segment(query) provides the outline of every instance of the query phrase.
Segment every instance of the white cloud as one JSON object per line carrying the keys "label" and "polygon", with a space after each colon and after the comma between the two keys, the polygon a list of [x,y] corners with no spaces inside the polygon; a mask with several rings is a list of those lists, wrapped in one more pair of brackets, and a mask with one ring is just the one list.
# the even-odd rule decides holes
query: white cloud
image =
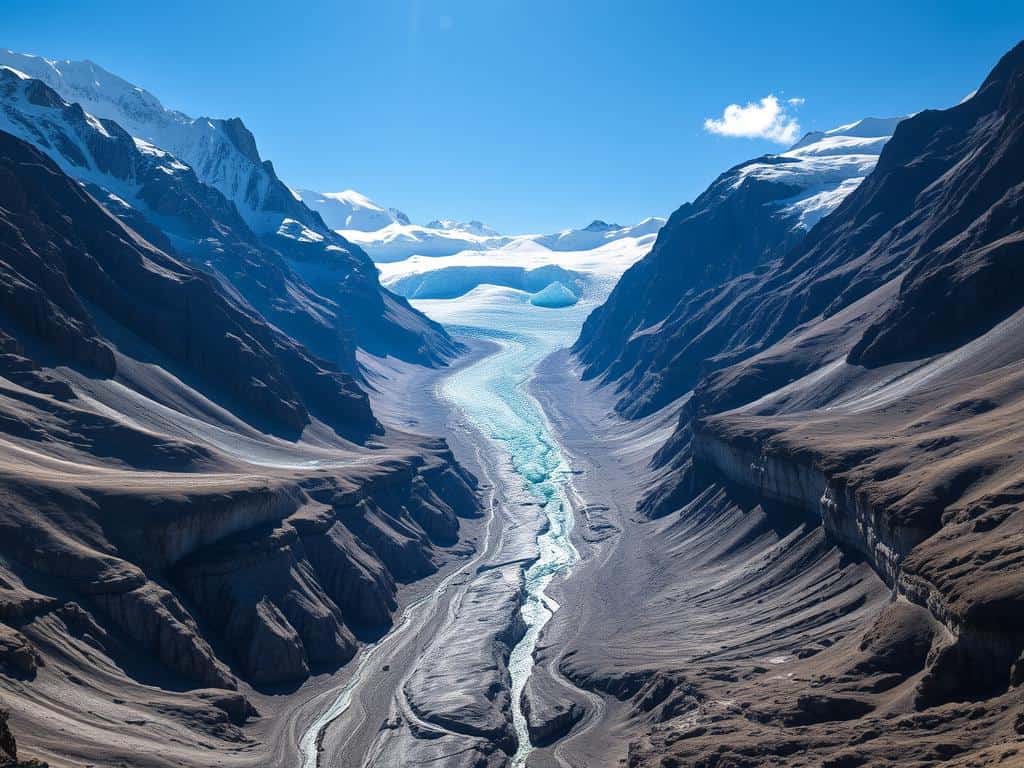
{"label": "white cloud", "polygon": [[[763,138],[783,144],[792,144],[800,134],[800,126],[798,121],[774,95],[769,95],[756,102],[751,102],[745,105],[731,104],[725,108],[721,118],[715,119],[709,118],[704,121],[704,130],[721,136],[752,138]],[[788,99],[787,104],[795,107],[803,103],[803,99]]]}
{"label": "white cloud", "polygon": [[792,106],[801,106],[805,103],[805,99],[801,97],[788,98],[786,102]]}

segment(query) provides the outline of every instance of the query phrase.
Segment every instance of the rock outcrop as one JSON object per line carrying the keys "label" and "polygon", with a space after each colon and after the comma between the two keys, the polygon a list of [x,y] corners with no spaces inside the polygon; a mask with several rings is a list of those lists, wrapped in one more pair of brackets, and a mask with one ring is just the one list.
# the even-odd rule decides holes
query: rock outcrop
{"label": "rock outcrop", "polygon": [[30,679],[35,676],[37,669],[44,663],[41,656],[31,643],[19,632],[0,623],[0,666],[7,675],[14,677]]}
{"label": "rock outcrop", "polygon": [[34,759],[23,761],[19,760],[16,740],[9,727],[9,714],[6,710],[0,709],[0,768],[47,768],[46,764]]}
{"label": "rock outcrop", "polygon": [[522,699],[522,709],[526,722],[531,744],[538,747],[550,745],[566,735],[585,714],[584,710],[578,702],[566,696],[550,697],[539,697],[530,691],[534,684],[532,675],[526,685]]}

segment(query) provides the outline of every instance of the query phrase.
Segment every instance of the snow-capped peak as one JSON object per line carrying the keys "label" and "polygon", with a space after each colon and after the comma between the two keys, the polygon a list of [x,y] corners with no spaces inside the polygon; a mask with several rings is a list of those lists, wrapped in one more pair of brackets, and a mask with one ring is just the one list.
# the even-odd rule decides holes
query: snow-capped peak
{"label": "snow-capped peak", "polygon": [[590,224],[583,228],[583,231],[592,232],[604,232],[614,230],[621,229],[621,226],[617,224],[610,224],[600,219],[595,219]]}
{"label": "snow-capped peak", "polygon": [[11,66],[3,65],[0,69],[6,70],[10,72],[14,75],[21,80],[26,80],[31,79],[28,75],[21,71]]}
{"label": "snow-capped peak", "polygon": [[193,118],[165,107],[154,95],[89,61],[58,60],[0,50],[0,63],[43,82],[68,102],[78,104],[89,114],[116,122],[131,135],[169,152],[191,167],[202,182],[214,187],[232,201],[251,229],[260,234],[275,233],[284,218],[293,218],[308,226],[319,226],[315,216],[300,203],[277,177],[271,165],[261,160],[254,137],[239,119]]}
{"label": "snow-capped peak", "polygon": [[374,202],[364,195],[354,190],[350,189],[339,192],[325,192],[321,193],[323,197],[332,200],[377,211],[384,211],[384,208]]}
{"label": "snow-capped peak", "polygon": [[840,154],[843,149],[850,153],[857,148],[875,154],[872,150],[876,148],[880,151],[881,146],[891,137],[897,125],[904,117],[880,118],[869,117],[824,131],[808,132],[782,155],[787,156],[794,156],[814,154]]}
{"label": "snow-capped peak", "polygon": [[778,208],[777,215],[794,220],[792,227],[807,230],[832,211],[854,190],[873,169],[884,146],[891,137],[896,126],[903,118],[866,118],[828,130],[809,133],[782,154],[758,158],[730,171],[724,182],[736,189],[749,181],[783,184],[793,189],[795,193]]}

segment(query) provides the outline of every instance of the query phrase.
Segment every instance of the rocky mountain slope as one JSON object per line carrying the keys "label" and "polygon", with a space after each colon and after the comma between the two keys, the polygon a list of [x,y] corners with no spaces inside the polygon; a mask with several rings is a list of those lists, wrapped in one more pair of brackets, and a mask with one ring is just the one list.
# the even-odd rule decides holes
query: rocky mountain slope
{"label": "rocky mountain slope", "polygon": [[630,393],[619,401],[617,408],[629,417],[647,414],[679,396],[694,384],[704,358],[712,356],[703,336],[689,325],[691,314],[720,312],[725,308],[707,291],[778,257],[803,240],[812,226],[856,188],[872,170],[898,119],[868,119],[821,133],[809,134],[785,153],[760,157],[726,171],[697,199],[677,209],[662,229],[650,254],[625,274],[606,303],[587,320],[574,351],[586,365],[585,377],[617,382],[618,389]]}
{"label": "rocky mountain slope", "polygon": [[169,152],[191,167],[202,182],[215,188],[234,204],[249,226],[259,235],[276,233],[284,219],[294,219],[306,227],[315,228],[322,224],[317,215],[304,206],[277,176],[271,163],[261,159],[253,136],[239,119],[192,118],[180,112],[165,108],[156,96],[89,61],[54,60],[0,50],[0,64],[11,67],[45,83],[69,102],[78,104],[89,114],[114,121],[130,134]]}
{"label": "rocky mountain slope", "polygon": [[45,764],[35,760],[19,761],[18,756],[16,739],[8,727],[9,712],[0,709],[0,768],[46,768]]}
{"label": "rocky mountain slope", "polygon": [[88,62],[57,62],[0,50],[0,128],[31,142],[55,159],[65,172],[89,185],[100,202],[162,248],[213,271],[236,288],[254,308],[317,354],[355,373],[355,348],[430,365],[442,363],[457,350],[442,328],[378,285],[375,268],[364,253],[326,226],[318,214],[306,207],[277,177],[270,162],[261,162],[254,139],[239,120],[194,119],[164,108],[155,97]]}
{"label": "rocky mountain slope", "polygon": [[[386,429],[376,420],[360,384],[268,323],[220,280],[163,252],[100,207],[94,198],[34,146],[0,131],[0,423],[0,697],[13,709],[16,729],[31,753],[79,763],[161,765],[243,745],[256,761],[263,750],[241,728],[256,712],[251,703],[258,690],[292,691],[312,673],[338,668],[354,655],[357,639],[389,626],[398,583],[431,574],[458,537],[460,516],[476,516],[475,480],[457,467],[445,443]],[[65,736],[68,722],[75,722],[76,739]]]}
{"label": "rocky mountain slope", "polygon": [[[565,652],[562,671],[584,687],[602,688],[629,703],[630,765],[1017,765],[1024,716],[1019,687],[1024,680],[1022,556],[1020,413],[1024,297],[1019,266],[1024,236],[1024,43],[1004,56],[973,97],[950,109],[922,112],[899,123],[869,176],[794,246],[764,254],[760,268],[710,285],[669,310],[665,320],[625,339],[608,360],[631,359],[617,408],[626,415],[645,414],[672,398],[682,410],[676,430],[653,459],[639,511],[659,521],[647,533],[650,550],[630,560],[631,577],[608,565],[609,611],[642,601],[649,611],[637,620],[680,631],[656,662],[639,651],[636,631],[612,633],[605,645],[614,668],[587,644]],[[633,290],[659,292],[639,268],[604,313],[618,312]],[[591,335],[576,347],[585,360],[614,379],[620,368],[601,368]],[[682,582],[657,576],[673,566]],[[592,333],[608,320],[595,313]]]}

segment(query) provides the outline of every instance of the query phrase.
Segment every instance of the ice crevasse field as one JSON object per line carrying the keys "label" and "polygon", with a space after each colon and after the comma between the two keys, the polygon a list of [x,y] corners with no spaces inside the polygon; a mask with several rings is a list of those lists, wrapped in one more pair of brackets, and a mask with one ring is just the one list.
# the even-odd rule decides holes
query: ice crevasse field
{"label": "ice crevasse field", "polygon": [[[522,691],[533,666],[532,654],[541,630],[557,606],[545,592],[552,579],[568,571],[579,557],[570,537],[573,524],[570,468],[538,402],[529,394],[529,384],[538,364],[553,352],[572,344],[588,314],[606,298],[620,274],[648,251],[656,235],[650,234],[637,238],[625,238],[592,251],[552,254],[553,261],[580,276],[578,302],[567,306],[547,306],[543,295],[564,294],[566,285],[533,293],[504,286],[482,283],[458,298],[417,300],[412,303],[460,338],[485,340],[498,345],[498,351],[444,379],[439,394],[450,401],[496,446],[496,457],[507,459],[507,490],[523,497],[506,499],[511,504],[529,502],[542,505],[545,522],[537,531],[538,558],[525,572],[525,599],[521,610],[527,633],[513,650],[509,664],[519,749],[512,764],[523,765],[531,747],[520,705]],[[384,278],[403,272],[403,265],[391,265]],[[479,253],[454,260],[479,264]],[[542,254],[533,253],[528,256],[533,267]],[[434,260],[439,269],[450,265],[443,260]]]}

